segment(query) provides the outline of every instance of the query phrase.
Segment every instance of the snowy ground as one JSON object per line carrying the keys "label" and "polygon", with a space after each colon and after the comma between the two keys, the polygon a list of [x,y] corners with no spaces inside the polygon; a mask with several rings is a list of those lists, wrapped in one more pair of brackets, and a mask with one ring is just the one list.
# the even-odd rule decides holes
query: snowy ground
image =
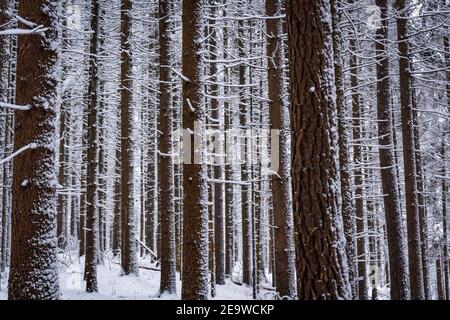
{"label": "snowy ground", "polygon": [[[163,299],[167,300],[176,299],[180,299],[181,283],[179,279],[177,281],[177,295],[169,296],[165,296],[161,298],[157,297],[159,287],[160,275],[159,271],[150,270],[141,268],[139,277],[133,276],[120,276],[120,265],[112,259],[106,258],[103,264],[98,266],[98,281],[99,293],[89,294],[85,292],[85,282],[83,278],[84,263],[83,259],[74,258],[67,255],[60,260],[62,261],[60,275],[61,299],[66,300],[140,300]],[[227,279],[225,285],[216,287],[217,296],[211,299],[229,300],[231,299],[238,300],[248,300],[252,299],[252,288],[238,285]],[[6,280],[4,274],[0,296],[0,300],[6,299]],[[273,299],[273,295],[271,291],[262,290],[261,295],[261,299]],[[140,263],[146,265],[144,260]]]}

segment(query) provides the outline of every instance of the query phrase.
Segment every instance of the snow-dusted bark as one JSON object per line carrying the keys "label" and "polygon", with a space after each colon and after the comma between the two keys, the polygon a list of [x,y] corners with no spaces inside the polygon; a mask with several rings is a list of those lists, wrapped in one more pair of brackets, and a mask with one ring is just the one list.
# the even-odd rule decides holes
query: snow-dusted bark
{"label": "snow-dusted bark", "polygon": [[97,60],[99,46],[98,41],[100,28],[99,23],[100,5],[99,0],[91,0],[91,29],[94,33],[92,34],[90,43],[89,80],[88,95],[89,99],[87,109],[88,127],[86,140],[88,145],[87,154],[87,178],[86,182],[87,188],[86,230],[86,247],[85,268],[86,292],[94,292],[98,291],[97,278],[97,266],[99,251],[99,222],[98,215],[99,211],[98,204],[98,132],[98,115],[97,111],[99,106],[98,99],[99,88],[98,69],[98,58]]}
{"label": "snow-dusted bark", "polygon": [[[280,1],[276,0],[266,0],[266,13],[269,19],[266,21],[268,39],[267,43],[268,71],[269,107],[271,126],[271,130],[279,130],[279,146],[273,144],[272,147],[279,147],[279,171],[272,175],[272,191],[274,223],[275,249],[275,282],[278,294],[282,297],[294,298],[296,294],[295,273],[295,256],[293,236],[294,228],[293,222],[292,199],[292,194],[290,174],[290,131],[289,110],[283,98],[284,94],[285,83],[283,80],[283,71],[284,47],[281,36],[282,32],[282,20],[273,18],[281,15]],[[272,153],[277,152],[272,149]]]}
{"label": "snow-dusted bark", "polygon": [[58,269],[56,251],[56,188],[57,184],[55,160],[56,154],[56,101],[58,30],[57,20],[59,9],[58,1],[50,0],[25,1],[21,0],[19,4],[19,15],[28,20],[47,27],[47,31],[40,35],[19,35],[18,40],[17,93],[16,103],[33,106],[29,111],[16,111],[15,120],[21,124],[15,127],[14,149],[17,150],[31,143],[35,143],[36,147],[14,158],[12,230],[12,252],[8,294],[10,299],[58,299],[59,295]]}
{"label": "snow-dusted bark", "polygon": [[169,36],[169,0],[159,0],[159,48],[160,80],[159,113],[159,128],[160,136],[158,140],[159,176],[159,189],[165,191],[160,194],[161,234],[161,273],[160,294],[176,294],[176,259],[175,236],[174,185],[173,181],[174,177],[174,172],[172,150],[173,112],[170,102],[171,102],[169,90],[170,72],[168,68],[170,63],[169,58],[170,39]]}
{"label": "snow-dusted bark", "polygon": [[376,66],[377,80],[377,105],[378,127],[379,156],[385,214],[386,218],[386,228],[388,247],[391,288],[391,298],[395,300],[405,299],[409,299],[409,287],[407,277],[407,259],[405,251],[405,241],[403,233],[401,212],[399,204],[398,189],[398,182],[395,170],[395,163],[393,146],[391,104],[389,70],[389,60],[387,53],[386,45],[388,41],[387,0],[377,0],[376,3],[380,8],[381,12],[382,23],[378,28],[376,32],[376,40],[375,46],[378,62]]}
{"label": "snow-dusted bark", "polygon": [[411,68],[409,48],[409,43],[407,27],[407,19],[410,9],[407,8],[411,3],[404,0],[396,0],[395,7],[398,16],[396,17],[398,49],[399,53],[399,72],[400,102],[402,129],[403,155],[404,165],[405,187],[408,239],[408,252],[410,287],[411,298],[415,300],[425,299],[423,276],[421,243],[419,214],[417,194],[417,187],[416,166],[414,154],[414,125],[412,116],[411,83]]}
{"label": "snow-dusted bark", "polygon": [[[358,264],[358,275],[355,277],[355,265],[354,261],[355,253],[355,247],[354,243],[355,235],[355,220],[353,206],[353,196],[350,173],[350,162],[348,130],[348,114],[344,91],[345,87],[344,58],[343,51],[346,44],[341,26],[342,22],[342,4],[340,0],[330,0],[333,28],[333,41],[336,91],[336,100],[338,119],[339,149],[339,164],[341,188],[342,210],[342,214],[344,225],[344,232],[346,240],[346,252],[348,260],[349,270],[349,277],[352,290],[352,296],[356,298],[356,286],[358,286],[358,295],[360,300],[367,300],[367,278],[366,263],[365,259],[359,259]],[[364,256],[365,252],[365,237],[363,236],[358,238],[358,256]],[[364,219],[358,219],[359,225],[364,227]],[[354,282],[357,276],[359,280],[358,283]],[[362,229],[359,234],[363,234],[365,229]]]}
{"label": "snow-dusted bark", "polygon": [[[194,133],[194,138],[197,142],[191,142],[192,150],[184,150],[184,157],[190,156],[190,163],[184,163],[183,170],[184,209],[183,216],[183,261],[182,284],[182,300],[201,300],[208,299],[209,292],[208,284],[208,206],[207,167],[205,161],[204,138],[205,108],[201,94],[201,66],[201,41],[203,33],[202,17],[203,13],[201,0],[195,0],[191,1],[183,0],[183,43],[182,74],[189,81],[183,81],[182,103],[183,107],[183,128]],[[192,135],[183,138],[185,139],[192,138]],[[184,146],[188,145],[184,141]]]}
{"label": "snow-dusted bark", "polygon": [[328,0],[316,1],[307,1],[289,0],[287,4],[287,18],[290,67],[290,105],[293,132],[292,137],[292,161],[294,212],[294,218],[296,230],[297,274],[298,299],[347,299],[351,296],[341,210],[337,134],[336,94],[334,83],[334,72],[330,5]]}
{"label": "snow-dusted bark", "polygon": [[133,156],[134,152],[133,129],[132,90],[132,75],[131,28],[132,0],[121,0],[120,6],[121,12],[121,88],[120,90],[121,98],[121,195],[121,260],[122,270],[125,275],[131,274],[138,275],[139,271],[138,266],[137,246],[136,237],[137,222],[134,204],[133,189],[134,180]]}

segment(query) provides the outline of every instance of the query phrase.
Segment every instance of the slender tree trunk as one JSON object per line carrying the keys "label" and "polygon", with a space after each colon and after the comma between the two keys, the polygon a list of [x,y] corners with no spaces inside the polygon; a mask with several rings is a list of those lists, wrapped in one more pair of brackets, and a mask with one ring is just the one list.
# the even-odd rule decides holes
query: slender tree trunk
{"label": "slender tree trunk", "polygon": [[[204,35],[201,27],[202,5],[201,0],[183,0],[183,17],[182,22],[183,34],[182,65],[183,75],[190,81],[183,81],[183,129],[193,131],[195,140],[193,144],[190,134],[184,137],[184,147],[183,186],[184,193],[183,214],[183,261],[182,284],[182,300],[208,300],[208,220],[206,166],[203,162],[202,134],[198,127],[204,126],[205,116],[205,109],[201,97],[201,87],[199,74],[201,58],[201,44],[199,40]],[[192,164],[192,154],[194,159]]]}
{"label": "slender tree trunk", "polygon": [[160,294],[176,294],[176,260],[175,237],[174,185],[173,180],[174,172],[173,168],[172,145],[172,111],[170,103],[169,86],[170,77],[169,76],[169,42],[170,36],[168,32],[169,22],[169,0],[159,0],[159,24],[160,74],[160,91],[159,130],[161,134],[159,141],[159,186],[161,191],[160,195],[161,233],[161,267]]}
{"label": "slender tree trunk", "polygon": [[[6,269],[6,238],[8,233],[7,230],[7,193],[8,195],[7,182],[8,173],[7,170],[8,167],[6,163],[5,165],[0,167],[0,210],[1,208],[0,217],[0,274]],[[4,36],[0,36],[0,102],[8,103],[8,97],[9,69],[11,57],[10,46],[10,37]],[[9,114],[10,110],[0,110],[0,159],[5,159],[8,155],[8,143],[7,139],[9,134]],[[4,26],[10,21],[10,17],[8,14],[8,10],[10,7],[10,1],[0,1],[0,26]]]}
{"label": "slender tree trunk", "polygon": [[394,152],[392,148],[394,144],[392,134],[392,125],[390,100],[389,59],[387,54],[386,43],[388,39],[387,0],[376,0],[376,3],[381,10],[382,25],[377,29],[376,34],[377,39],[376,43],[377,63],[376,67],[377,73],[377,102],[379,153],[381,171],[382,189],[384,196],[384,207],[386,219],[386,228],[389,258],[391,289],[391,299],[396,300],[404,300],[409,298],[409,289],[407,279],[408,272],[405,251],[405,244],[403,234],[401,213],[399,203],[397,179],[395,168]]}
{"label": "slender tree trunk", "polygon": [[[367,277],[365,261],[360,256],[361,254],[365,254],[365,237],[363,236],[364,228],[364,202],[363,195],[364,183],[362,166],[363,167],[362,143],[363,133],[362,135],[361,119],[363,115],[359,92],[357,88],[359,83],[358,78],[358,63],[356,55],[350,55],[350,68],[351,72],[350,81],[352,89],[352,112],[353,124],[352,122],[354,147],[353,148],[354,174],[355,206],[355,211],[357,222],[357,232],[360,236],[357,241],[358,254],[357,273],[358,279],[363,278],[362,281],[355,282],[356,289],[358,289],[357,296],[360,299],[367,299]],[[356,34],[350,41],[350,47],[352,51],[356,51]]]}
{"label": "slender tree trunk", "polygon": [[133,112],[131,107],[132,101],[131,93],[132,85],[131,36],[131,20],[132,0],[121,0],[121,90],[120,88],[121,104],[121,265],[123,274],[127,275],[132,274],[139,275],[136,239],[136,219],[134,210],[132,189],[133,181],[133,160],[132,117]]}
{"label": "slender tree trunk", "polygon": [[[344,223],[344,232],[346,240],[346,252],[349,263],[349,268],[348,270],[350,283],[352,290],[352,297],[356,297],[356,289],[354,263],[355,249],[354,245],[355,233],[355,224],[353,208],[349,162],[348,141],[347,131],[348,125],[346,118],[347,114],[344,93],[344,80],[343,67],[342,44],[341,33],[339,25],[340,21],[341,9],[339,5],[339,0],[330,0],[333,25],[333,38],[334,60],[336,91],[336,100],[338,119],[339,149],[339,166],[341,187],[342,209],[342,215]],[[358,296],[360,300],[367,300],[368,296],[367,287],[367,277],[366,264],[364,259],[359,259],[358,266],[358,277],[359,281],[357,282]],[[357,243],[357,255],[360,257],[365,255],[365,237],[359,237]],[[357,226],[364,228],[364,221],[358,217]],[[358,228],[358,235],[365,231]]]}
{"label": "slender tree trunk", "polygon": [[[65,146],[66,140],[66,114],[64,102],[60,104],[60,113],[59,144],[59,164],[58,181],[60,189],[64,189],[65,181],[65,177],[66,173],[65,166],[66,155],[65,154],[66,150]],[[66,197],[62,194],[63,190],[60,190],[60,194],[57,195],[57,229],[58,247],[62,249],[66,248],[68,239],[67,234],[67,228],[66,224],[67,216],[67,201],[65,201]]]}
{"label": "slender tree trunk", "polygon": [[[450,295],[449,288],[449,269],[448,238],[448,228],[447,205],[447,187],[446,180],[442,178],[441,183],[441,191],[442,213],[443,242],[442,251],[443,252],[441,261],[442,263],[443,278],[444,282],[445,300],[450,300],[449,295]],[[442,139],[441,144],[442,171],[441,175],[444,177],[446,176],[446,149],[444,136]]]}
{"label": "slender tree trunk", "polygon": [[[221,285],[225,285],[225,222],[223,201],[225,188],[223,183],[214,183],[214,223],[215,249],[214,253],[215,263],[215,279],[217,284]],[[214,124],[216,132],[215,139],[219,139],[215,144],[218,148],[213,151],[217,154],[223,154],[223,145],[221,111],[217,98],[211,98],[211,116],[214,120]],[[209,52],[211,60],[218,60],[217,51],[218,28],[214,19],[209,21],[210,27],[210,47]],[[219,181],[223,180],[223,157],[218,156],[214,158],[214,178]],[[211,62],[210,66],[211,82],[218,82],[217,72],[218,72],[217,62]],[[218,16],[216,7],[218,4],[216,0],[210,0],[211,10],[211,15],[214,17]],[[219,88],[217,84],[211,85],[211,96],[219,96]]]}
{"label": "slender tree trunk", "polygon": [[[280,38],[282,30],[281,19],[267,19],[267,30],[268,40],[267,44],[269,93],[269,103],[271,127],[272,130],[279,130],[279,147],[279,151],[272,150],[273,153],[282,155],[274,161],[279,161],[279,166],[277,174],[272,175],[272,192],[274,221],[276,289],[280,296],[292,298],[296,295],[295,278],[295,253],[293,243],[293,229],[292,200],[290,180],[289,123],[287,106],[283,102],[283,71],[282,67],[283,49],[283,44]],[[268,17],[274,17],[280,14],[280,4],[278,0],[266,0],[266,13]]]}
{"label": "slender tree trunk", "polygon": [[[436,271],[436,279],[437,295],[437,299],[440,300],[446,300],[446,293],[444,285],[442,265],[441,262],[441,253],[439,252],[437,257],[436,260],[436,267],[435,265]],[[439,248],[440,252],[442,248]]]}
{"label": "slender tree trunk", "polygon": [[[229,277],[233,276],[232,275],[234,264],[234,222],[233,199],[233,185],[229,183],[224,183],[225,191],[225,229],[226,227],[225,236],[225,274]],[[224,121],[226,133],[226,139],[225,143],[228,148],[231,144],[232,137],[229,133],[232,126],[232,107],[228,101],[224,101],[224,113],[225,111]],[[231,160],[227,156],[225,167],[225,181],[231,181],[232,179],[233,169],[231,164]],[[224,47],[228,49],[228,27],[226,26],[223,32],[224,42]],[[230,75],[229,68],[227,68],[224,73],[224,83],[228,84],[230,80]],[[230,91],[226,85],[224,88],[224,96],[228,95]],[[225,50],[223,58],[225,60],[229,57],[226,50]],[[224,16],[226,16],[226,11],[224,11]],[[227,155],[229,154],[229,150],[227,149]]]}
{"label": "slender tree trunk", "polygon": [[114,209],[112,227],[112,247],[113,255],[116,256],[119,254],[121,246],[121,194],[120,196],[121,185],[120,181],[121,177],[121,163],[120,138],[120,131],[117,138],[116,137],[117,142],[115,148],[115,168],[114,191]]}
{"label": "slender tree trunk", "polygon": [[88,129],[87,125],[88,123],[88,101],[83,101],[82,116],[81,115],[82,123],[82,135],[81,139],[82,149],[80,172],[80,205],[79,242],[79,256],[81,257],[85,255],[86,251],[86,240],[87,200],[87,159],[87,146],[88,142],[86,138]]}
{"label": "slender tree trunk", "polygon": [[411,77],[409,47],[409,41],[407,33],[407,22],[409,11],[406,7],[406,0],[396,0],[397,20],[397,36],[399,55],[400,92],[402,131],[405,185],[408,240],[409,271],[411,299],[420,300],[425,298],[423,277],[419,214],[417,198],[416,164],[414,154],[414,134],[411,99]]}
{"label": "slender tree trunk", "polygon": [[[18,40],[17,86],[16,103],[32,107],[27,111],[18,111],[15,115],[16,119],[14,149],[17,150],[30,145],[30,149],[14,158],[12,228],[12,248],[8,298],[14,300],[23,300],[32,299],[43,300],[59,298],[58,262],[56,252],[57,245],[56,230],[56,182],[55,151],[54,144],[57,139],[55,123],[56,113],[56,74],[58,30],[57,20],[58,4],[54,1],[43,0],[29,1],[21,0],[19,4],[19,16],[49,28],[43,35],[19,35]],[[23,24],[19,22],[19,28],[26,28]]]}
{"label": "slender tree trunk", "polygon": [[[251,191],[249,185],[241,185],[242,213],[242,282],[247,285],[252,285],[252,229],[250,197]],[[248,183],[250,174],[249,169],[249,163],[247,163],[247,150],[248,138],[245,133],[247,128],[249,112],[246,97],[246,66],[242,61],[239,65],[239,105],[240,127],[245,137],[241,138],[240,142],[244,144],[244,159],[241,159],[241,180]],[[240,58],[245,59],[245,46],[243,38],[245,34],[244,29],[244,20],[238,20],[238,31],[237,44]]]}
{"label": "slender tree trunk", "polygon": [[98,58],[99,14],[99,0],[91,0],[91,30],[93,31],[90,42],[89,76],[88,103],[88,128],[86,140],[87,140],[87,188],[86,233],[86,247],[85,270],[86,292],[98,292],[97,275],[97,265],[99,250],[98,200],[98,164],[97,153],[98,143],[97,120],[98,98]]}
{"label": "slender tree trunk", "polygon": [[416,91],[413,87],[412,96],[412,112],[414,129],[415,157],[416,166],[417,186],[417,195],[419,215],[420,227],[421,244],[422,262],[425,298],[427,300],[431,300],[430,277],[430,269],[428,261],[429,250],[428,249],[428,238],[427,215],[424,192],[425,192],[424,181],[424,176],[422,166],[422,156],[420,138],[417,100],[416,97]]}
{"label": "slender tree trunk", "polygon": [[291,110],[293,133],[292,141],[294,212],[296,232],[297,272],[298,299],[348,299],[352,296],[347,272],[347,258],[345,252],[345,240],[342,228],[342,220],[338,186],[339,180],[337,133],[335,129],[337,124],[336,105],[332,97],[335,95],[332,38],[331,14],[329,1],[288,0],[287,8],[290,62]]}

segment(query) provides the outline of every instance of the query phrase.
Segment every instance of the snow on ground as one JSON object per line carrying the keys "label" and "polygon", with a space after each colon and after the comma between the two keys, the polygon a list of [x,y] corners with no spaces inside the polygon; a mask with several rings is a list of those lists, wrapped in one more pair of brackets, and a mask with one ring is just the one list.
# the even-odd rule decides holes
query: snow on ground
{"label": "snow on ground", "polygon": [[[160,276],[160,272],[141,268],[139,276],[121,276],[120,271],[120,265],[110,260],[105,261],[104,264],[98,265],[98,286],[99,292],[94,294],[89,294],[85,292],[85,281],[83,281],[83,274],[82,259],[81,261],[72,264],[60,273],[61,294],[61,299],[66,300],[96,300],[100,299],[113,300],[129,299],[134,300],[139,300],[160,299],[157,297],[159,286]],[[228,280],[225,286],[216,286],[217,296],[213,299],[238,299],[243,300],[252,298],[252,288],[237,285]],[[161,298],[167,300],[176,299],[180,299],[181,283],[179,279],[177,281],[177,296],[165,296]]]}
{"label": "snow on ground", "polygon": [[[157,297],[160,279],[160,272],[156,270],[152,270],[140,268],[138,277],[134,276],[121,276],[121,271],[119,263],[113,259],[109,258],[105,258],[104,262],[98,266],[98,293],[85,293],[86,282],[83,280],[84,258],[79,259],[75,254],[71,257],[65,256],[60,258],[61,263],[60,274],[61,300],[151,300],[156,299],[173,300],[180,299],[181,293],[181,283],[178,273],[177,286],[177,295]],[[238,285],[227,279],[225,285],[215,287],[217,295],[211,299],[228,300],[252,300],[252,287]],[[7,283],[5,274],[1,283],[0,296],[0,300],[4,300],[7,298],[6,291]],[[273,294],[263,289],[261,298],[267,299]]]}

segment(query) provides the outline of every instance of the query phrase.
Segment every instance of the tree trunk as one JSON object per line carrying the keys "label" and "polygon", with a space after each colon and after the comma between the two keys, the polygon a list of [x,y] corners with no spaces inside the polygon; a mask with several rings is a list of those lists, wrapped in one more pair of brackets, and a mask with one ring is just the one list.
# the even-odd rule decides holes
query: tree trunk
{"label": "tree trunk", "polygon": [[[16,103],[22,105],[31,105],[31,110],[15,112],[16,122],[14,130],[14,149],[17,150],[28,145],[30,149],[14,158],[12,228],[12,248],[8,298],[14,300],[43,300],[59,298],[59,290],[56,227],[56,184],[55,149],[54,144],[57,139],[55,123],[56,113],[56,85],[57,47],[54,43],[58,41],[58,4],[54,1],[43,0],[29,1],[21,0],[19,4],[19,16],[49,29],[42,35],[18,35],[17,93]],[[23,24],[19,22],[19,28],[26,28]]]}
{"label": "tree trunk", "polygon": [[[234,265],[234,222],[233,199],[233,185],[229,183],[224,183],[225,191],[225,229],[226,227],[225,236],[225,274],[231,278]],[[226,134],[225,139],[226,137],[225,145],[228,147],[232,143],[227,139],[232,139],[228,133],[232,126],[232,105],[226,100],[224,103],[224,122]],[[230,159],[227,156],[225,166],[225,181],[232,181],[233,171]],[[224,45],[227,50],[224,50],[224,54],[223,58],[225,61],[228,57],[227,51],[229,49],[228,40],[228,27],[226,26],[223,31]],[[230,73],[229,68],[226,68],[224,72],[224,83],[228,84],[230,80]],[[224,96],[228,95],[230,91],[226,85],[224,88]],[[226,12],[224,9],[224,16],[226,16]]]}
{"label": "tree trunk", "polygon": [[[251,190],[250,185],[246,184],[247,185],[242,184],[241,187],[242,206],[241,204],[242,220],[242,282],[247,285],[252,285],[252,232],[251,209]],[[247,160],[248,147],[247,147],[249,139],[246,133],[246,130],[249,122],[249,111],[246,99],[246,66],[242,61],[239,65],[239,104],[240,128],[244,136],[239,139],[240,143],[243,143],[244,153],[244,159],[241,159],[241,180],[248,184],[250,177],[250,165]],[[244,22],[242,19],[238,21],[238,29],[237,44],[240,58],[245,59],[244,28]]]}
{"label": "tree trunk", "polygon": [[345,252],[345,240],[342,228],[342,220],[339,196],[338,140],[336,128],[337,123],[336,106],[333,98],[335,94],[334,81],[331,16],[329,1],[288,0],[287,8],[290,62],[291,114],[293,133],[292,141],[294,212],[296,232],[297,272],[298,299],[350,299],[351,291],[347,271],[347,258]]}
{"label": "tree trunk", "polygon": [[[424,192],[424,176],[422,166],[422,158],[420,138],[417,100],[416,95],[416,91],[413,84],[412,99],[412,112],[414,129],[415,157],[416,166],[417,186],[418,195],[417,193],[420,227],[421,244],[422,262],[425,298],[427,300],[431,300],[430,277],[430,269],[428,261],[429,250],[428,249],[428,240],[427,213]],[[413,66],[411,63],[411,69]]]}
{"label": "tree trunk", "polygon": [[[355,204],[355,213],[357,221],[357,232],[360,236],[357,241],[357,255],[365,254],[365,237],[361,236],[365,230],[364,229],[364,217],[365,219],[363,192],[364,186],[363,172],[362,168],[364,162],[362,152],[362,140],[363,136],[362,132],[361,119],[363,115],[359,92],[357,88],[359,83],[358,78],[358,63],[356,55],[350,55],[350,66],[351,72],[350,81],[352,89],[352,112],[353,124],[352,122],[354,147],[353,148],[354,176]],[[364,278],[356,283],[356,277],[355,280],[355,286],[358,291],[356,296],[360,299],[367,299],[367,270],[364,259],[358,258],[357,269],[356,276]],[[352,51],[356,51],[356,34],[350,41],[350,47]]]}
{"label": "tree trunk", "polygon": [[136,222],[133,202],[134,202],[132,190],[133,180],[133,148],[134,146],[132,137],[133,133],[132,126],[132,96],[131,98],[132,84],[131,37],[131,20],[132,0],[121,0],[121,86],[120,93],[121,115],[121,265],[123,274],[127,275],[132,274],[139,275],[138,264],[136,238]]}
{"label": "tree trunk", "polygon": [[159,129],[160,133],[159,146],[159,187],[161,191],[160,195],[161,233],[161,267],[160,294],[176,294],[176,266],[175,233],[174,189],[173,180],[174,172],[173,167],[172,146],[172,111],[170,103],[169,86],[170,79],[168,66],[170,65],[169,56],[170,36],[168,32],[169,10],[169,0],[159,0],[159,44],[160,56],[159,60],[160,68],[160,92]]}
{"label": "tree trunk", "polygon": [[[296,295],[295,278],[295,255],[293,243],[293,229],[292,200],[290,180],[289,123],[289,112],[283,100],[283,69],[282,60],[284,55],[283,48],[283,44],[280,38],[282,30],[282,23],[281,19],[272,19],[267,19],[267,30],[268,40],[267,45],[268,67],[269,106],[270,114],[271,130],[279,130],[279,147],[279,152],[272,150],[273,153],[282,155],[274,161],[279,161],[278,173],[272,176],[272,194],[273,204],[275,248],[275,268],[276,288],[279,296],[292,298]],[[268,18],[280,15],[280,4],[278,0],[266,0],[266,12]]]}
{"label": "tree trunk", "polygon": [[404,167],[407,223],[408,237],[409,274],[410,282],[411,299],[420,300],[425,298],[423,277],[419,214],[417,198],[416,164],[414,154],[414,133],[412,113],[411,94],[411,77],[409,47],[409,41],[407,33],[407,21],[409,12],[406,8],[405,0],[396,0],[396,9],[399,15],[396,20],[397,24],[397,36],[399,55],[400,93],[402,131]]}
{"label": "tree trunk", "polygon": [[[225,229],[224,208],[223,204],[225,187],[223,183],[216,183],[213,185],[214,191],[214,245],[215,249],[214,253],[215,263],[215,279],[217,284],[221,285],[225,285]],[[221,114],[222,110],[220,108],[217,98],[211,98],[211,116],[214,121],[214,129],[217,133],[214,138],[219,140],[215,144],[218,148],[213,151],[217,154],[223,154],[223,142]],[[214,19],[209,21],[210,29],[210,47],[209,52],[211,60],[217,60],[217,43],[218,33],[216,24]],[[223,180],[223,157],[214,157],[214,179]],[[217,62],[211,62],[210,67],[211,81],[216,83],[218,79],[217,74],[218,69]],[[214,97],[220,94],[218,84],[211,84],[210,95]],[[216,0],[210,0],[211,10],[211,16],[216,17],[217,13],[216,7],[218,4]]]}
{"label": "tree trunk", "polygon": [[[447,207],[447,187],[446,180],[442,178],[441,183],[441,191],[442,213],[443,242],[442,251],[443,252],[441,261],[442,263],[443,278],[444,282],[445,300],[450,300],[449,283],[449,269],[448,238],[448,230]],[[446,176],[446,149],[444,137],[442,138],[441,145],[442,171],[441,175],[444,177]]]}
{"label": "tree trunk", "polygon": [[386,43],[388,40],[387,0],[376,0],[376,4],[380,7],[381,11],[382,26],[377,29],[376,34],[377,41],[375,45],[378,60],[376,65],[377,75],[377,104],[379,152],[382,186],[384,206],[385,213],[389,260],[391,288],[391,299],[396,300],[404,300],[409,298],[409,291],[407,279],[408,274],[403,233],[401,213],[399,205],[397,178],[395,170],[395,164],[393,146],[391,109],[390,100],[389,59],[387,55]]}
{"label": "tree trunk", "polygon": [[87,199],[86,222],[86,247],[85,270],[86,292],[98,292],[97,275],[97,265],[99,250],[98,200],[98,161],[97,157],[98,139],[97,127],[98,89],[98,58],[99,14],[99,4],[98,0],[91,0],[91,29],[93,32],[90,41],[89,76],[88,103],[88,127],[86,141],[87,139]]}
{"label": "tree trunk", "polygon": [[437,299],[440,300],[446,300],[446,293],[444,285],[442,265],[441,263],[441,259],[442,255],[441,256],[440,251],[436,259],[436,267],[435,265],[436,271],[436,279],[437,295]]}
{"label": "tree trunk", "polygon": [[[202,2],[198,0],[184,0],[182,26],[183,32],[182,65],[183,75],[190,81],[183,81],[183,129],[193,131],[195,140],[193,144],[190,135],[184,137],[184,153],[183,180],[184,200],[183,207],[184,211],[183,218],[183,261],[182,284],[182,300],[206,300],[208,296],[208,235],[207,178],[206,166],[203,162],[204,156],[202,143],[203,137],[198,127],[203,126],[205,119],[205,110],[201,96],[201,88],[199,74],[201,58],[201,44],[198,40],[202,38],[203,32],[200,23],[200,19],[202,15]],[[188,145],[191,150],[186,150]],[[189,138],[189,143],[185,140]],[[192,154],[194,159],[192,164]]]}
{"label": "tree trunk", "polygon": [[[346,251],[349,267],[348,271],[350,284],[352,289],[352,297],[356,297],[356,284],[358,289],[358,296],[360,300],[367,300],[368,296],[367,287],[367,271],[365,259],[359,259],[358,266],[358,283],[355,282],[354,260],[355,252],[354,242],[355,236],[355,224],[353,208],[350,173],[349,164],[348,139],[347,132],[348,124],[346,119],[347,113],[344,92],[343,56],[341,51],[342,43],[340,27],[339,25],[340,21],[341,9],[339,6],[339,0],[330,0],[333,25],[333,38],[334,60],[336,91],[336,101],[338,120],[339,148],[339,165],[341,189],[342,207],[342,214],[344,225],[344,232],[346,240]],[[365,237],[359,237],[357,243],[357,255],[364,258],[365,252]],[[364,220],[358,217],[357,224],[358,229],[357,233],[361,235],[364,231]],[[352,69],[352,76],[357,71]],[[352,57],[349,59],[356,59]]]}
{"label": "tree trunk", "polygon": [[[5,165],[0,167],[0,222],[0,274],[6,269],[6,241],[8,232],[7,231],[7,196],[9,192],[7,187],[8,167],[6,163]],[[10,37],[4,36],[0,36],[0,102],[8,103],[8,97],[9,69],[11,57],[10,46]],[[8,155],[8,138],[10,130],[8,121],[10,117],[9,114],[10,110],[6,109],[0,111],[0,159],[5,159]],[[0,26],[4,26],[11,20],[7,10],[10,8],[10,1],[0,1]]]}
{"label": "tree trunk", "polygon": [[117,256],[119,254],[121,246],[121,194],[120,196],[121,189],[121,185],[120,181],[121,177],[121,158],[120,143],[119,136],[116,143],[115,150],[115,168],[114,191],[114,207],[112,227],[112,251],[114,256]]}

